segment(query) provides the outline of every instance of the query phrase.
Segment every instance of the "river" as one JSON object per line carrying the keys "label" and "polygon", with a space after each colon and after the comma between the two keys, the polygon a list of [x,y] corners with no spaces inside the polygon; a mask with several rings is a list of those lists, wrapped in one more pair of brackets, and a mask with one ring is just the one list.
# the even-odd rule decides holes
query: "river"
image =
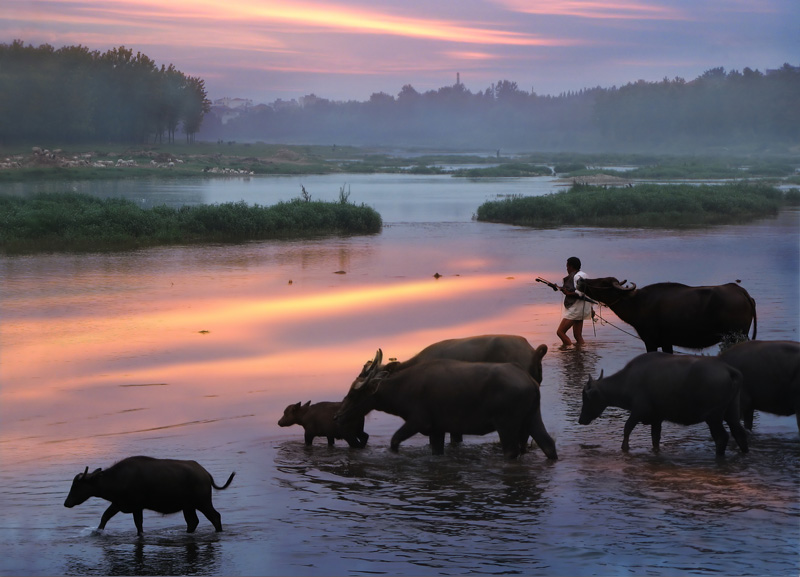
{"label": "river", "polygon": [[[0,257],[0,480],[2,575],[102,574],[107,575],[413,575],[510,574],[561,575],[680,574],[797,575],[800,570],[800,443],[795,418],[758,414],[747,455],[731,444],[724,459],[716,459],[708,427],[664,424],[661,453],[651,452],[648,426],[634,429],[629,454],[620,452],[625,412],[611,408],[588,427],[577,424],[582,388],[590,375],[612,374],[645,349],[627,326],[604,308],[605,323],[585,327],[583,349],[560,349],[555,332],[560,313],[559,297],[534,278],[562,279],[567,256],[579,255],[589,276],[614,276],[644,285],[667,280],[699,285],[740,281],[758,303],[758,338],[798,340],[797,280],[800,276],[800,212],[794,209],[755,223],[691,231],[574,228],[539,230],[472,221],[478,204],[499,195],[548,193],[554,179],[465,180],[439,176],[349,175],[156,182],[74,183],[69,186],[101,195],[122,195],[147,204],[239,201],[266,204],[299,196],[301,183],[314,198],[335,200],[344,185],[353,202],[373,205],[384,216],[384,232],[371,236],[145,249],[131,252]],[[437,340],[486,333],[512,333],[550,348],[543,362],[542,417],[559,450],[557,463],[534,449],[515,462],[505,462],[495,434],[471,438],[432,457],[425,437],[415,435],[392,454],[387,447],[401,420],[376,411],[367,417],[368,447],[357,451],[339,440],[331,449],[321,438],[306,448],[301,427],[279,428],[276,423],[289,403],[341,399],[366,360],[380,347],[386,356],[404,359]],[[144,511],[144,536],[138,539],[131,515],[117,514],[102,532],[93,531],[108,503],[94,498],[71,510],[62,506],[73,476],[136,454],[198,460],[221,483],[235,470],[232,486],[213,495],[225,529],[218,534],[202,515],[196,534],[186,535],[183,517]]]}

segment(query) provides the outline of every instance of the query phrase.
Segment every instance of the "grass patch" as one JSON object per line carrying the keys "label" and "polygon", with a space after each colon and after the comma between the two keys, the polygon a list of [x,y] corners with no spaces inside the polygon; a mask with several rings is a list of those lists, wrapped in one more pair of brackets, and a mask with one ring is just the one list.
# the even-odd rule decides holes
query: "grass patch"
{"label": "grass patch", "polygon": [[119,250],[168,244],[239,241],[333,235],[374,234],[381,231],[382,217],[371,207],[349,203],[342,194],[339,202],[293,200],[266,207],[242,202],[207,205],[184,206],[176,209],[164,205],[144,210],[131,201],[117,198],[103,199],[80,193],[65,192],[61,193],[42,193],[28,197],[0,195],[0,250],[9,253],[82,250]]}
{"label": "grass patch", "polygon": [[575,185],[566,191],[539,197],[525,197],[486,202],[477,209],[478,221],[494,222],[544,228],[566,226],[670,228],[698,227],[746,222],[756,219],[775,215],[798,194],[791,191],[785,194],[776,188],[760,184],[734,183],[732,184],[695,186],[686,184],[668,185],[644,184],[633,187],[615,188],[581,185]]}

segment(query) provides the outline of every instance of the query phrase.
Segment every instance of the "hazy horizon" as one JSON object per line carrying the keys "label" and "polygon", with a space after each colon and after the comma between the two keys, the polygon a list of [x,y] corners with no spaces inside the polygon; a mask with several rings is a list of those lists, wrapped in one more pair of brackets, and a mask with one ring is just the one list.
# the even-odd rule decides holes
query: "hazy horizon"
{"label": "hazy horizon", "polygon": [[457,77],[472,92],[482,91],[501,80],[516,82],[521,90],[549,96],[599,86],[607,88],[641,80],[652,82],[679,77],[690,80],[715,67],[738,71],[746,67],[763,71],[788,63],[796,65],[800,47],[796,24],[800,19],[800,3],[790,0],[714,0],[698,3],[682,0],[625,0],[613,3],[590,0],[484,0],[394,3],[359,0],[280,2],[272,0],[242,0],[162,3],[151,0],[81,0],[65,3],[43,3],[37,0],[6,0],[0,20],[0,33],[7,43],[17,39],[32,45],[50,44],[56,48],[79,44],[101,52],[121,46],[144,53],[160,65],[174,64],[183,73],[205,79],[209,99],[242,98],[261,103],[294,99],[311,94],[334,101],[367,100],[375,92],[397,95],[406,83],[423,92],[454,84]]}

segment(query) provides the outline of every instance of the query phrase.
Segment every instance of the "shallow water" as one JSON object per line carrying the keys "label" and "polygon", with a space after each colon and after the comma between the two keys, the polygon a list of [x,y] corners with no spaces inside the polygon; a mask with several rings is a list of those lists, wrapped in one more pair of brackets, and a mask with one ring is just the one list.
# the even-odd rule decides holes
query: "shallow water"
{"label": "shallow water", "polygon": [[[800,443],[794,418],[758,415],[748,455],[731,446],[725,459],[717,459],[707,427],[664,424],[661,453],[651,453],[648,427],[634,429],[629,455],[620,451],[625,412],[611,409],[589,426],[579,426],[580,392],[589,375],[614,372],[643,350],[640,340],[608,324],[586,327],[587,347],[559,350],[554,332],[561,311],[558,297],[534,278],[561,279],[565,257],[579,254],[590,276],[618,276],[642,285],[665,280],[701,285],[741,280],[758,304],[758,338],[798,340],[798,211],[749,225],[692,232],[578,229],[543,231],[473,222],[468,216],[493,189],[473,190],[448,221],[424,203],[438,188],[415,188],[407,182],[407,210],[384,209],[385,230],[377,236],[198,247],[170,247],[120,254],[1,257],[0,346],[0,503],[3,509],[1,574],[210,574],[404,575],[521,573],[550,575],[687,574],[797,575],[800,565]],[[288,403],[340,399],[363,364],[381,346],[386,357],[406,358],[438,339],[494,332],[524,335],[533,345],[547,343],[542,390],[543,419],[559,450],[559,462],[548,462],[536,448],[516,462],[504,462],[496,436],[467,437],[464,446],[446,446],[445,456],[431,457],[425,436],[412,437],[393,455],[387,447],[400,419],[377,412],[367,417],[368,448],[351,450],[341,440],[331,449],[320,438],[308,449],[297,426],[281,430],[276,423]],[[132,454],[198,459],[220,483],[235,469],[233,485],[213,496],[226,530],[218,535],[202,516],[197,533],[187,536],[182,515],[144,514],[145,536],[138,538],[130,515],[117,514],[102,533],[93,532],[107,504],[95,498],[72,510],[62,507],[73,476],[85,468],[106,467]],[[631,330],[604,308],[603,315],[618,328]]]}

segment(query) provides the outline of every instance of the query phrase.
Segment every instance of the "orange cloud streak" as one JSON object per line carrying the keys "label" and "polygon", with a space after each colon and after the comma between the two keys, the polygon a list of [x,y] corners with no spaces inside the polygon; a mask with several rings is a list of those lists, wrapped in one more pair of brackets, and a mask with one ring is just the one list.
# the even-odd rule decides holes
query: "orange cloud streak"
{"label": "orange cloud streak", "polygon": [[[290,4],[282,1],[246,0],[233,0],[223,3],[216,0],[165,3],[159,0],[104,0],[100,2],[86,0],[70,15],[55,11],[47,16],[52,22],[73,23],[86,22],[98,25],[123,24],[127,27],[170,26],[170,30],[191,29],[204,23],[219,25],[223,23],[246,24],[249,30],[260,30],[266,33],[292,33],[290,26],[295,26],[298,33],[304,31],[309,27],[337,32],[371,34],[384,34],[449,42],[476,44],[528,46],[556,46],[571,45],[576,42],[561,38],[545,38],[537,35],[489,28],[462,25],[440,20],[397,16],[375,10],[359,9],[327,3],[303,2]],[[23,8],[17,12],[16,17],[25,17],[25,12],[32,12]],[[228,36],[219,26],[214,33],[221,36]],[[202,40],[214,42],[214,34],[210,34]]]}

